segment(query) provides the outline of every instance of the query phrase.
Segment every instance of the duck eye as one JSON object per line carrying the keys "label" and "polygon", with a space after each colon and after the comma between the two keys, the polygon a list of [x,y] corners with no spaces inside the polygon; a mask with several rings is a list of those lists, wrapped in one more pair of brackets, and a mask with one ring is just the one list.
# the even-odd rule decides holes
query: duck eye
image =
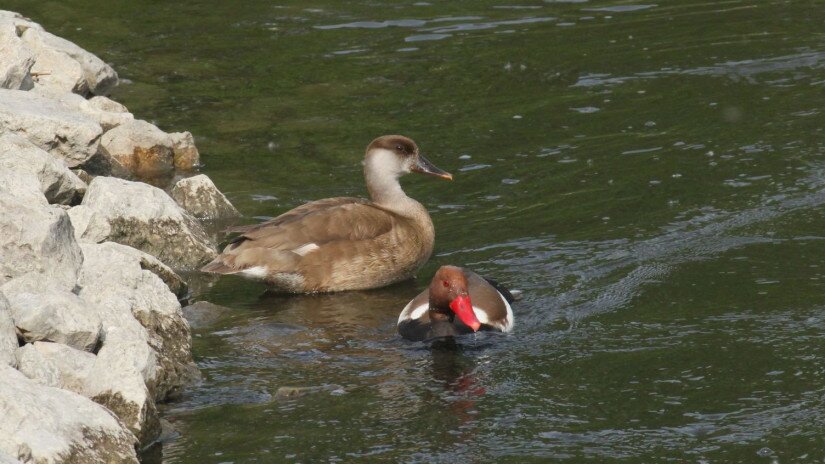
{"label": "duck eye", "polygon": [[396,150],[401,151],[405,151],[403,147],[401,146],[403,145],[396,145]]}
{"label": "duck eye", "polygon": [[442,282],[444,287],[446,288],[450,286],[449,285],[448,280],[447,282],[446,280]]}

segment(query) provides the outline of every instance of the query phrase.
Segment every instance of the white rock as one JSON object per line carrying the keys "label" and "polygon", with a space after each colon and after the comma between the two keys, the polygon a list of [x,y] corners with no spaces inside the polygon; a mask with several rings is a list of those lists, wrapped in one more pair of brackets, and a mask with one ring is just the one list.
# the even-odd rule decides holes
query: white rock
{"label": "white rock", "polygon": [[55,156],[63,159],[69,167],[76,167],[87,161],[97,153],[103,128],[91,117],[79,111],[71,105],[30,92],[15,90],[0,89],[0,132],[15,132],[25,137],[37,146]]}
{"label": "white rock", "polygon": [[81,110],[96,119],[104,131],[108,131],[118,126],[134,121],[134,116],[127,110],[125,106],[106,97],[102,96],[96,96],[88,100],[84,99],[80,106]]}
{"label": "white rock", "polygon": [[17,363],[14,354],[18,347],[18,342],[15,329],[14,324],[9,307],[8,302],[1,292],[0,295],[0,366],[7,365],[15,367]]}
{"label": "white rock", "polygon": [[10,22],[3,22],[0,18],[0,88],[25,90],[29,90],[33,87],[33,83],[30,71],[35,61],[34,55],[31,50],[18,36],[16,26]]}
{"label": "white rock", "polygon": [[[71,42],[47,32],[30,28],[24,32],[21,37],[33,50],[38,62],[44,54],[50,54],[54,52],[64,55],[80,65],[82,83],[76,85],[82,88],[83,93],[91,93],[97,95],[107,95],[118,84],[118,77],[116,72],[99,58]],[[56,74],[64,71],[64,68],[43,69]],[[35,67],[39,66],[36,61]]]}
{"label": "white rock", "polygon": [[169,135],[150,123],[142,120],[135,120],[119,126],[105,133],[101,140],[100,146],[102,151],[122,166],[125,170],[143,177],[153,177],[165,175],[172,173],[174,169],[174,150]]}
{"label": "white rock", "polygon": [[91,351],[97,344],[101,329],[101,321],[97,308],[93,307],[72,292],[62,289],[60,283],[43,279],[41,275],[32,273],[11,280],[3,285],[0,289],[7,299],[14,323],[26,342],[47,341],[62,343],[81,350]]}
{"label": "white rock", "polygon": [[208,176],[202,174],[179,180],[170,191],[174,200],[188,212],[197,218],[204,219],[212,219],[230,217],[239,217],[240,213],[217,188]]}
{"label": "white rock", "polygon": [[50,463],[70,462],[75,463],[138,463],[135,448],[136,439],[110,411],[82,396],[65,390],[40,385],[11,367],[0,366],[0,439],[0,451],[24,462]]}
{"label": "white rock", "polygon": [[145,442],[154,438],[159,431],[154,401],[162,400],[198,375],[191,356],[191,337],[188,325],[183,318],[178,301],[161,278],[155,272],[162,274],[174,274],[167,268],[134,249],[117,243],[107,242],[102,244],[81,244],[85,258],[78,284],[81,298],[91,303],[97,303],[102,312],[104,338],[93,369],[88,378],[86,394],[110,408]]}
{"label": "white rock", "polygon": [[22,462],[3,451],[1,449],[0,451],[0,464],[23,464]]}
{"label": "white rock", "polygon": [[99,214],[89,207],[81,204],[73,207],[68,210],[68,214],[71,220],[73,226],[75,237],[78,242],[97,243],[105,241],[111,235],[111,228],[107,220],[100,214]]}
{"label": "white rock", "polygon": [[47,342],[35,342],[23,346],[17,349],[16,356],[19,371],[31,379],[43,385],[65,389],[80,394],[84,394],[88,376],[97,358],[94,354],[79,350],[64,344]]}
{"label": "white rock", "polygon": [[[69,92],[85,95],[89,94],[88,85],[85,78],[84,71],[78,62],[64,52],[47,48],[36,51],[36,60],[30,71],[34,91],[45,96],[57,96]],[[42,32],[35,31],[29,34],[42,34]]]}
{"label": "white rock", "polygon": [[194,138],[189,131],[168,134],[174,153],[174,165],[176,169],[183,170],[192,170],[200,165],[200,160],[199,153],[195,145]]}
{"label": "white rock", "polygon": [[0,285],[13,278],[32,272],[41,274],[59,281],[64,288],[72,289],[77,281],[77,276],[82,263],[83,257],[74,236],[72,225],[66,212],[58,207],[53,206],[23,205],[17,198],[0,191]]}
{"label": "white rock", "polygon": [[82,203],[90,208],[108,222],[111,230],[107,240],[129,245],[151,254],[170,267],[188,269],[197,268],[215,257],[215,251],[201,225],[180,207],[164,191],[146,184],[108,177],[97,177],[90,184]]}
{"label": "white rock", "polygon": [[16,27],[18,36],[30,28],[38,30],[43,30],[42,26],[25,17],[19,13],[6,10],[0,10],[0,23],[7,23],[12,24]]}
{"label": "white rock", "polygon": [[[54,158],[18,134],[9,133],[0,135],[0,189],[2,189],[4,180],[13,186],[15,182],[32,179],[36,181],[37,189],[49,203],[72,204],[80,201],[87,188],[86,184],[75,174],[69,170],[63,162]],[[5,189],[13,194],[18,189],[12,188]]]}

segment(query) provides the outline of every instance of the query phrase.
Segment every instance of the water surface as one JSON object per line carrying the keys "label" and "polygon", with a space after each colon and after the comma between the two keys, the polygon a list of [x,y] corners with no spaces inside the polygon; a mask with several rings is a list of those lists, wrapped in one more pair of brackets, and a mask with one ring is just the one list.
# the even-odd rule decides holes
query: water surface
{"label": "water surface", "polygon": [[[195,356],[205,380],[162,409],[178,434],[146,455],[151,462],[547,462],[813,462],[825,459],[825,362],[823,356],[825,321],[825,115],[825,25],[818,2],[750,1],[623,1],[285,2],[111,2],[9,2],[5,3],[110,61],[127,81],[113,97],[165,129],[193,131],[209,174],[252,223],[311,200],[335,195],[365,195],[360,162],[365,145],[378,134],[400,133],[413,137],[431,161],[456,175],[453,184],[410,175],[404,189],[429,207],[437,232],[436,254],[413,281],[377,291],[292,297],[266,295],[263,286],[229,277],[216,280],[191,276],[197,299],[225,306],[194,328]],[[461,264],[525,291],[515,308],[517,328],[508,336],[485,335],[437,348],[401,341],[395,333],[396,315],[442,263]]]}

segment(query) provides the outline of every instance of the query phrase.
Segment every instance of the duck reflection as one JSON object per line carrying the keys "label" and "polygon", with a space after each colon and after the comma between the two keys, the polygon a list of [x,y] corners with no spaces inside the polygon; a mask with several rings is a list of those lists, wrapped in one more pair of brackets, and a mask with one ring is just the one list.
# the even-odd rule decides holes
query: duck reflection
{"label": "duck reflection", "polygon": [[431,347],[432,363],[431,367],[433,378],[442,383],[447,395],[448,408],[461,425],[465,424],[471,421],[475,411],[477,399],[485,394],[486,390],[480,383],[476,373],[477,362],[475,357],[466,353],[466,348],[461,346],[452,336],[433,340]]}

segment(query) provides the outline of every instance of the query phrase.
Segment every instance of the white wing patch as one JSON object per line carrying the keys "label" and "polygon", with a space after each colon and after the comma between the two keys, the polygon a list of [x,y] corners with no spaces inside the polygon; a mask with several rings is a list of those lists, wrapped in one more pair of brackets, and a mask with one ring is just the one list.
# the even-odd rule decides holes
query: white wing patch
{"label": "white wing patch", "polygon": [[421,318],[429,309],[429,303],[425,303],[414,308],[411,307],[413,301],[410,301],[407,305],[402,311],[400,315],[399,314],[398,324],[406,320],[412,320]]}
{"label": "white wing patch", "polygon": [[504,320],[499,322],[500,321],[490,322],[487,313],[480,308],[473,306],[475,314],[480,323],[490,325],[498,328],[503,332],[508,332],[512,330],[514,323],[514,317],[512,309],[509,303],[503,295],[499,291],[499,295],[506,308],[506,315]]}
{"label": "white wing patch", "polygon": [[264,266],[257,266],[245,269],[244,269],[239,272],[242,276],[252,278],[261,279],[266,277],[268,273],[268,268]]}
{"label": "white wing patch", "polygon": [[297,254],[301,256],[304,256],[320,248],[317,244],[313,243],[308,243],[292,250],[292,252]]}

